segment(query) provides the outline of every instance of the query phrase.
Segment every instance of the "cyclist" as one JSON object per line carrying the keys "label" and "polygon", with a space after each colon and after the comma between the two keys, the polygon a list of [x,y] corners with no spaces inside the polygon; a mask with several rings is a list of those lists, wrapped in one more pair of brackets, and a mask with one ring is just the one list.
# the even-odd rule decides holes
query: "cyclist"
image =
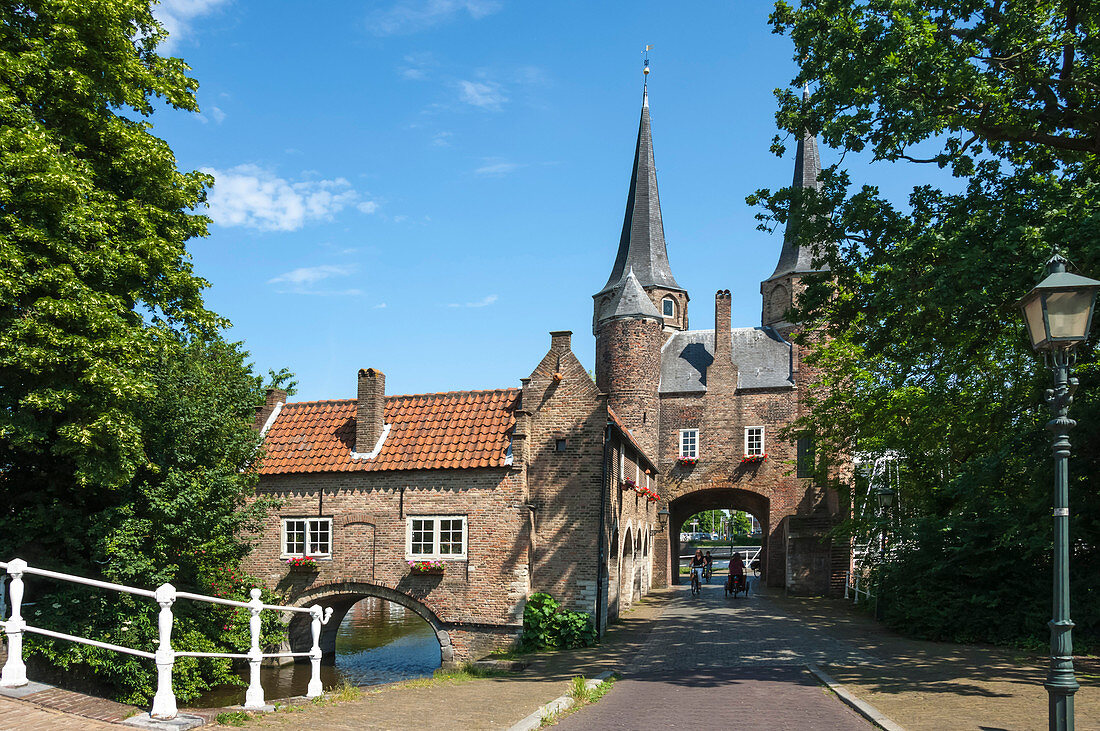
{"label": "cyclist", "polygon": [[736,552],[732,556],[729,563],[729,575],[728,579],[730,591],[735,591],[745,587],[745,569],[744,562],[740,553]]}
{"label": "cyclist", "polygon": [[709,582],[713,571],[713,560],[710,551],[706,551],[705,556],[706,565],[703,574],[704,581]]}
{"label": "cyclist", "polygon": [[696,591],[697,585],[701,590],[702,578],[702,573],[706,565],[706,560],[701,549],[697,549],[690,563],[691,577],[693,591]]}

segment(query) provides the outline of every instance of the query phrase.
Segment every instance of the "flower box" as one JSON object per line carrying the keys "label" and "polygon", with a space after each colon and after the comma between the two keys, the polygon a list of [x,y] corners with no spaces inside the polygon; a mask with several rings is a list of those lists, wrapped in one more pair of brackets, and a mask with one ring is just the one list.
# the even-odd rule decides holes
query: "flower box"
{"label": "flower box", "polygon": [[767,459],[767,453],[759,455],[744,455],[741,461],[741,464],[757,464],[761,463]]}
{"label": "flower box", "polygon": [[678,457],[677,463],[684,466],[694,466],[698,462],[698,458],[690,457]]}
{"label": "flower box", "polygon": [[287,563],[290,571],[294,573],[314,573],[319,571],[320,567],[315,559],[311,557],[295,557],[288,559]]}
{"label": "flower box", "polygon": [[637,489],[637,483],[632,479],[624,479],[621,484],[622,489],[626,490],[633,489]]}
{"label": "flower box", "polygon": [[445,566],[443,561],[420,560],[422,561],[408,561],[410,569],[410,574],[415,575],[443,575]]}

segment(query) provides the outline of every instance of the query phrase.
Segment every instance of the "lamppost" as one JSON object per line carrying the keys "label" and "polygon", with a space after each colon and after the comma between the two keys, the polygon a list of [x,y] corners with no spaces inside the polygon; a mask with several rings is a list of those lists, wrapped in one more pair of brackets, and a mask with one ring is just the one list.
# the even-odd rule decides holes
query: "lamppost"
{"label": "lamppost", "polygon": [[1045,390],[1045,401],[1053,416],[1046,427],[1053,432],[1054,480],[1053,511],[1054,531],[1053,618],[1049,624],[1051,631],[1051,662],[1045,685],[1049,693],[1049,731],[1072,731],[1074,726],[1073,699],[1079,686],[1075,678],[1072,659],[1072,623],[1070,619],[1069,550],[1068,461],[1070,451],[1069,432],[1077,423],[1067,416],[1079,380],[1069,377],[1069,371],[1075,360],[1075,349],[1088,338],[1099,281],[1066,272],[1067,261],[1058,254],[1047,261],[1047,276],[1019,301],[1033,348],[1043,354],[1054,379],[1054,388]]}
{"label": "lamppost", "polygon": [[[879,558],[881,564],[885,564],[886,536],[886,531],[889,513],[892,509],[895,501],[896,494],[894,490],[887,486],[881,486],[875,490],[875,494],[878,510],[880,526],[879,537],[880,535]],[[875,612],[876,621],[883,621],[883,606],[881,598],[883,591],[883,579],[882,575],[883,569],[880,564],[878,585],[876,593]]]}

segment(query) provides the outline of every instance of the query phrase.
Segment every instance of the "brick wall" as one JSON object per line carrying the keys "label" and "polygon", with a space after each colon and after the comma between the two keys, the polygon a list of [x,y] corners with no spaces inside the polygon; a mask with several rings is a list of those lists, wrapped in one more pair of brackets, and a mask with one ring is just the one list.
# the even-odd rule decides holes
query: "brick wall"
{"label": "brick wall", "polygon": [[[282,500],[282,506],[270,512],[256,546],[244,565],[247,571],[261,579],[267,587],[285,592],[290,600],[308,591],[316,597],[320,586],[345,583],[375,585],[398,591],[418,600],[445,623],[472,623],[509,628],[513,634],[522,620],[522,612],[529,587],[527,567],[528,518],[522,472],[505,468],[356,473],[326,473],[262,477],[258,493]],[[412,576],[406,558],[406,528],[408,515],[466,515],[468,531],[466,559],[448,561],[444,576]],[[333,517],[332,558],[319,560],[320,571],[316,575],[289,573],[282,555],[280,517],[329,517]]]}
{"label": "brick wall", "polygon": [[656,451],[659,417],[660,349],[666,340],[659,322],[642,319],[622,319],[609,321],[601,326],[596,339],[596,383],[600,390],[608,394],[608,406],[614,410],[630,430],[643,449],[650,454]]}

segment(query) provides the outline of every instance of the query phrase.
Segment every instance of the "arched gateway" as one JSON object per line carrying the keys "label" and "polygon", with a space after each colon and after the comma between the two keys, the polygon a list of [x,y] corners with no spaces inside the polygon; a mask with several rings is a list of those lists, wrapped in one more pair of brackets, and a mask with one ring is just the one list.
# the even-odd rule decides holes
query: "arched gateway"
{"label": "arched gateway", "polygon": [[[672,565],[677,566],[677,559],[683,552],[679,538],[685,521],[693,515],[702,511],[723,509],[744,511],[753,515],[761,525],[762,535],[766,537],[770,535],[770,510],[768,497],[745,490],[729,487],[719,487],[691,491],[669,502],[668,538]],[[783,571],[778,562],[773,566],[768,559],[772,552],[768,550],[768,540],[762,540],[761,561],[761,575],[767,583],[769,576]],[[674,570],[670,573],[674,584],[679,582],[679,572]],[[782,585],[780,577],[774,576],[772,585]]]}

